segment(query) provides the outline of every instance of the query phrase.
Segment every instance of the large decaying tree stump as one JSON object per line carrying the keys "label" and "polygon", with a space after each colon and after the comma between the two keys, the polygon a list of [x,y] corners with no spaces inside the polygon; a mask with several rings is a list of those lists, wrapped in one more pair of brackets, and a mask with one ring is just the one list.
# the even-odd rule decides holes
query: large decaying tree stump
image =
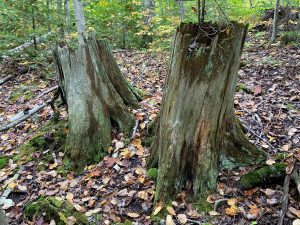
{"label": "large decaying tree stump", "polygon": [[208,24],[199,26],[194,24],[181,24],[177,30],[162,105],[156,137],[152,144],[149,165],[154,166],[158,164],[157,195],[157,200],[168,201],[181,191],[186,189],[195,200],[215,188],[220,167],[229,168],[255,163],[264,158],[265,154],[249,142],[243,133],[240,122],[235,118],[233,100],[242,49],[245,39],[247,29],[244,25],[233,23],[227,26],[220,27]]}
{"label": "large decaying tree stump", "polygon": [[54,55],[60,80],[60,85],[66,98],[68,109],[69,132],[66,145],[66,152],[70,159],[78,166],[85,165],[89,163],[98,161],[111,143],[111,133],[112,125],[117,125],[119,129],[128,135],[133,124],[133,117],[128,108],[138,106],[138,102],[136,97],[132,92],[129,84],[122,75],[112,55],[108,46],[105,42],[90,39],[74,51],[66,47],[62,48],[58,48],[54,51]]}

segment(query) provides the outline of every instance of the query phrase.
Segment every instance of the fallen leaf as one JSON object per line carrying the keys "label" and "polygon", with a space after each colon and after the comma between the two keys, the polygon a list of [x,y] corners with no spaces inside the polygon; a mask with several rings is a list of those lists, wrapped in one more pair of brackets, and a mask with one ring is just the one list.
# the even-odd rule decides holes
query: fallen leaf
{"label": "fallen leaf", "polygon": [[67,225],[75,225],[76,223],[76,218],[72,216],[71,216],[67,218]]}
{"label": "fallen leaf", "polygon": [[275,163],[276,163],[276,161],[272,159],[270,159],[266,161],[266,164],[271,166],[272,165]]}
{"label": "fallen leaf", "polygon": [[115,147],[116,147],[116,151],[117,150],[124,148],[124,146],[125,146],[123,142],[116,142]]}
{"label": "fallen leaf", "polygon": [[154,216],[158,214],[162,209],[164,207],[161,206],[157,206],[159,207],[156,207],[153,214]]}
{"label": "fallen leaf", "polygon": [[235,198],[232,198],[227,200],[227,204],[230,206],[236,205],[237,201]]}
{"label": "fallen leaf", "polygon": [[209,212],[208,212],[210,216],[219,216],[221,214],[215,211],[211,211]]}
{"label": "fallen leaf", "polygon": [[130,212],[126,214],[128,215],[128,216],[132,218],[137,218],[141,216],[137,213],[131,212]]}
{"label": "fallen leaf", "polygon": [[21,191],[27,191],[27,187],[26,186],[18,185],[18,189]]}
{"label": "fallen leaf", "polygon": [[169,214],[173,216],[176,216],[176,213],[174,209],[172,208],[174,207],[169,206],[166,208]]}
{"label": "fallen leaf", "polygon": [[293,221],[292,225],[300,225],[300,219],[297,219]]}
{"label": "fallen leaf", "polygon": [[230,216],[234,216],[238,213],[237,212],[238,209],[236,205],[231,205],[230,207],[225,209],[225,213]]}
{"label": "fallen leaf", "polygon": [[268,188],[264,191],[266,195],[270,196],[275,194],[275,191],[271,189]]}
{"label": "fallen leaf", "polygon": [[187,222],[187,218],[185,214],[178,214],[177,218],[181,224],[186,224]]}
{"label": "fallen leaf", "polygon": [[166,225],[176,225],[174,221],[173,220],[171,215],[167,215],[166,218]]}
{"label": "fallen leaf", "polygon": [[292,207],[289,207],[288,210],[293,214],[296,216],[298,217],[296,218],[300,218],[300,210],[298,210]]}

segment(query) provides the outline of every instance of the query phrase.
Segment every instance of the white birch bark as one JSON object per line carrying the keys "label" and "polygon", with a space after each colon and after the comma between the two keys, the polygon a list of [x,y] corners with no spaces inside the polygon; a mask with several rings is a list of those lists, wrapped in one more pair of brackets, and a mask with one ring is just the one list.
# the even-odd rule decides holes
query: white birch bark
{"label": "white birch bark", "polygon": [[80,45],[84,44],[84,38],[88,37],[87,36],[86,27],[86,23],[83,11],[83,4],[81,0],[73,0],[74,11],[76,23],[78,35],[79,46]]}

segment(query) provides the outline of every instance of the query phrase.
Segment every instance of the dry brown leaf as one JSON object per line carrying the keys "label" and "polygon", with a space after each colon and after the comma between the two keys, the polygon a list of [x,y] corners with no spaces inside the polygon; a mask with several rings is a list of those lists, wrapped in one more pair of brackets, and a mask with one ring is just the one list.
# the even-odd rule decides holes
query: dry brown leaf
{"label": "dry brown leaf", "polygon": [[300,218],[300,210],[298,210],[292,207],[289,207],[288,210],[293,214],[296,216],[298,217],[296,218]]}

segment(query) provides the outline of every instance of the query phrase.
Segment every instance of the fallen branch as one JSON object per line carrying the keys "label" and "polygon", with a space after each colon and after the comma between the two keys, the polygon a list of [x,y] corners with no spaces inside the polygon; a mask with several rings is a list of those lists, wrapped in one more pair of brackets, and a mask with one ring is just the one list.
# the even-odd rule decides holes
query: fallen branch
{"label": "fallen branch", "polygon": [[16,76],[16,74],[12,75],[9,75],[0,80],[0,85],[1,85],[5,83],[10,80]]}
{"label": "fallen branch", "polygon": [[[34,40],[30,40],[19,46],[7,51],[9,53],[16,53],[34,44]],[[45,34],[37,38],[36,37],[36,42],[39,43],[44,39],[48,37],[51,33],[52,32],[49,32]]]}
{"label": "fallen branch", "polygon": [[288,208],[288,201],[289,187],[291,175],[289,174],[288,173],[285,177],[284,182],[283,194],[281,202],[282,202],[282,208],[280,212],[280,217],[278,223],[278,225],[283,225],[284,218]]}
{"label": "fallen branch", "polygon": [[42,96],[54,91],[58,89],[58,85],[57,85],[53,87],[52,87],[45,91],[41,93],[38,97],[38,98],[42,97]]}
{"label": "fallen branch", "polygon": [[42,109],[47,106],[47,105],[52,103],[52,100],[50,100],[42,104],[37,105],[32,109],[28,111],[23,111],[19,113],[12,118],[11,119],[12,122],[6,125],[1,126],[0,128],[0,132],[7,130],[15,126],[24,121]]}

